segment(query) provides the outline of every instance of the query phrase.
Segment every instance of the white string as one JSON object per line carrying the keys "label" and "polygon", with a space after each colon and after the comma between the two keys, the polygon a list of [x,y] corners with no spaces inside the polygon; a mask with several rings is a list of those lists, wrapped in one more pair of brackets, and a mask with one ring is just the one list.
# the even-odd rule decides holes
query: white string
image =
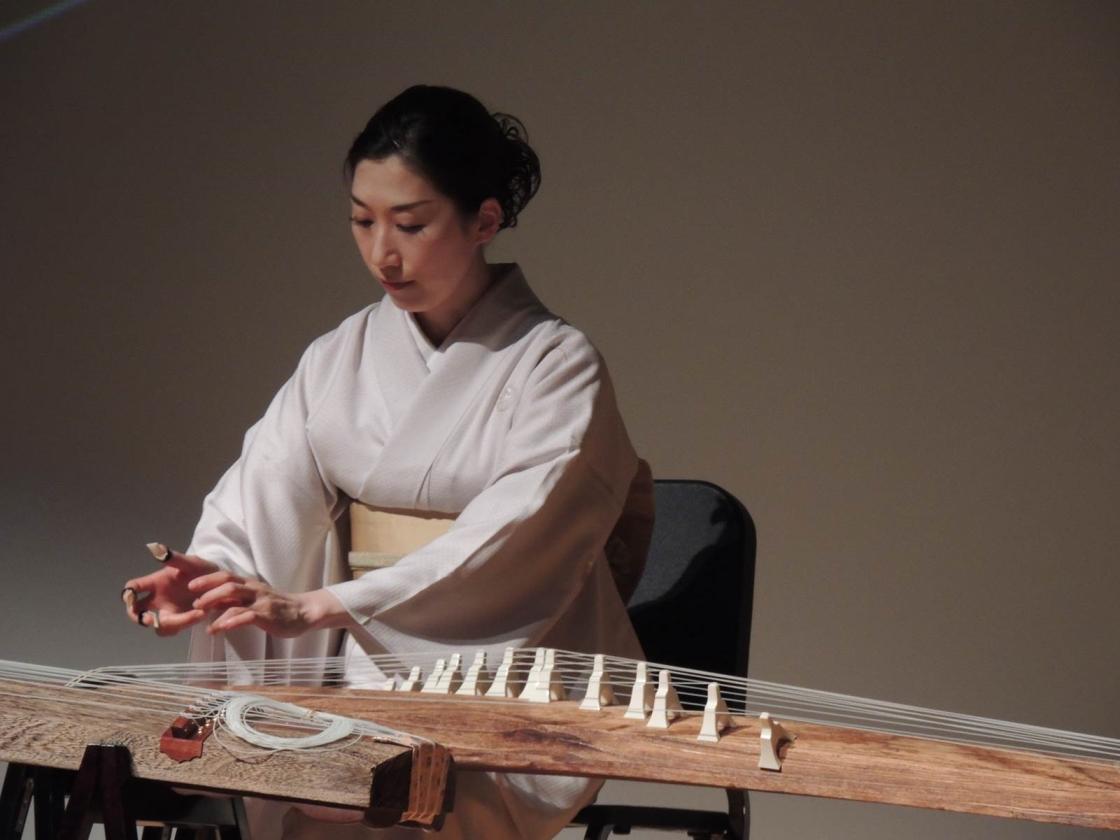
{"label": "white string", "polygon": [[[268,698],[251,695],[239,695],[225,702],[219,719],[232,732],[244,741],[266,749],[275,751],[308,749],[321,747],[351,736],[355,730],[354,721],[334,714],[309,711],[296,706]],[[326,724],[320,731],[305,736],[280,736],[258,730],[249,720],[250,716],[272,720],[274,716],[290,716],[304,719],[309,724]]]}
{"label": "white string", "polygon": [[[650,672],[668,669],[682,706],[674,711],[683,716],[701,714],[709,682],[717,682],[731,714],[755,716],[765,711],[778,718],[964,743],[1009,747],[1056,755],[1120,762],[1120,739],[953,713],[757,680],[649,663]],[[214,703],[223,693],[207,686],[252,682],[263,685],[321,685],[324,681],[343,687],[363,682],[399,682],[413,664],[429,671],[434,661],[456,651],[440,651],[376,655],[348,660],[341,657],[116,667],[77,672],[0,661],[0,680],[11,670],[59,685],[87,686],[135,701],[136,686],[142,683],[162,712],[189,697]],[[592,655],[557,650],[556,666],[571,697],[584,690],[591,671]],[[606,656],[607,680],[623,701],[629,697],[638,662],[627,659]],[[518,649],[509,679],[523,683],[529,672],[535,649]],[[408,695],[379,694],[378,701],[413,702]],[[489,705],[519,701],[487,697]],[[474,657],[470,651],[460,651],[465,662]],[[497,662],[488,665],[492,676]]]}
{"label": "white string", "polygon": [[[262,697],[249,697],[233,692],[153,680],[141,680],[121,669],[98,669],[86,672],[0,660],[0,695],[27,701],[43,701],[89,708],[118,715],[125,708],[133,715],[145,713],[170,721],[181,716],[216,720],[216,729],[224,728],[251,744],[273,751],[289,749],[316,749],[332,743],[340,749],[361,738],[405,746],[416,746],[430,741],[369,722],[312,710]],[[273,729],[299,731],[305,734],[289,736],[271,734],[256,728],[258,723]],[[174,674],[175,667],[161,666],[157,671],[169,676]],[[222,744],[232,752],[237,752],[227,738]],[[319,731],[307,736],[307,729],[321,727]]]}
{"label": "white string", "polygon": [[[280,750],[257,747],[230,736],[228,727],[219,719],[215,724],[210,738],[239,761],[259,763],[269,758]],[[361,732],[354,731],[349,738],[316,748],[303,748],[302,752],[321,753],[328,753],[344,750],[362,738]]]}

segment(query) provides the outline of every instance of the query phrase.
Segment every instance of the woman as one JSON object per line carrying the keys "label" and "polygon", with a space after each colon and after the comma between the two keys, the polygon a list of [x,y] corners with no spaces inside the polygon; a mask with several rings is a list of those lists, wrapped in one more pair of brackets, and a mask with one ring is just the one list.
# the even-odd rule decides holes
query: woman
{"label": "woman", "polygon": [[[585,337],[541,306],[515,265],[489,265],[484,248],[502,228],[511,227],[539,184],[539,163],[511,118],[490,114],[475,98],[450,88],[410,87],[379,110],[354,142],[345,162],[351,188],[351,224],[360,255],[386,295],[313,343],[259,422],[247,432],[241,456],[209,496],[187,554],[156,548],[165,568],[125,585],[151,596],[128,607],[131,618],[166,635],[196,625],[191,654],[196,658],[323,657],[337,653],[340,633],[346,630],[348,655],[414,652],[486,649],[494,662],[506,646],[547,646],[632,656],[641,655],[603,549],[641,475],[601,360]],[[443,831],[449,837],[547,837],[558,831],[598,787],[587,780],[462,773],[454,810]],[[438,512],[456,517],[448,531],[389,567],[348,581],[337,524],[351,499],[388,511]],[[315,836],[316,828],[306,817],[293,813],[285,820],[286,836]],[[412,836],[408,830],[394,829],[376,836]]]}

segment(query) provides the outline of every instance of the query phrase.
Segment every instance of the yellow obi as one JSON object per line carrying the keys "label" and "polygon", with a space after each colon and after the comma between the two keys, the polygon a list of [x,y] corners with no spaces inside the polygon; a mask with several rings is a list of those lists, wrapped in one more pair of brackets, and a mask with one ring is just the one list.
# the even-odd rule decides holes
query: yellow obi
{"label": "yellow obi", "polygon": [[393,565],[402,557],[428,544],[448,531],[455,520],[455,515],[433,512],[377,508],[354,501],[350,506],[350,531],[351,549],[347,560],[353,577],[357,578],[371,571]]}
{"label": "yellow obi", "polygon": [[[393,565],[404,556],[421,548],[449,531],[456,518],[453,514],[412,510],[379,508],[353,501],[350,506],[350,549],[348,561],[352,576],[356,578],[375,570]],[[627,601],[636,587],[644,567],[652,531],[654,515],[653,483],[649,464],[639,460],[637,472],[631,484],[625,506],[605,546],[605,551],[612,574],[623,601]]]}

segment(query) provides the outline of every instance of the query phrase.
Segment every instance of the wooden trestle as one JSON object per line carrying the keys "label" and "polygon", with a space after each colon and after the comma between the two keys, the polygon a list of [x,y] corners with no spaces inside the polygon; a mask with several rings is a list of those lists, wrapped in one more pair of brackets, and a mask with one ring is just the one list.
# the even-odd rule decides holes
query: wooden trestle
{"label": "wooden trestle", "polygon": [[[131,776],[211,792],[265,797],[363,811],[367,824],[384,826],[401,822],[437,827],[448,807],[450,765],[447,752],[436,743],[414,748],[374,742],[365,737],[330,753],[290,751],[277,752],[257,760],[242,761],[211,739],[197,759],[179,763],[160,752],[160,738],[171,722],[171,716],[121,701],[121,689],[114,690],[115,706],[97,702],[98,688],[50,689],[40,685],[0,680],[0,761],[77,771],[89,744],[108,744],[125,746],[132,758]],[[91,700],[88,704],[74,702],[75,690]],[[136,699],[143,700],[142,689],[136,688]]]}

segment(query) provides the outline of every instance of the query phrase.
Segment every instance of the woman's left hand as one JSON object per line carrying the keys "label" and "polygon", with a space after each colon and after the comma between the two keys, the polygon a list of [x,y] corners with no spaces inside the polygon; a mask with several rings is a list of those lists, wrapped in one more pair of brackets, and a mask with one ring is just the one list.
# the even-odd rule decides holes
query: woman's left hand
{"label": "woman's left hand", "polygon": [[340,601],[325,589],[296,594],[281,592],[258,580],[246,579],[226,571],[219,571],[192,579],[188,585],[190,590],[198,595],[192,606],[212,614],[221,611],[208,628],[209,634],[216,634],[251,625],[256,626],[268,633],[280,637],[295,637],[311,630],[345,626],[351,621]]}

